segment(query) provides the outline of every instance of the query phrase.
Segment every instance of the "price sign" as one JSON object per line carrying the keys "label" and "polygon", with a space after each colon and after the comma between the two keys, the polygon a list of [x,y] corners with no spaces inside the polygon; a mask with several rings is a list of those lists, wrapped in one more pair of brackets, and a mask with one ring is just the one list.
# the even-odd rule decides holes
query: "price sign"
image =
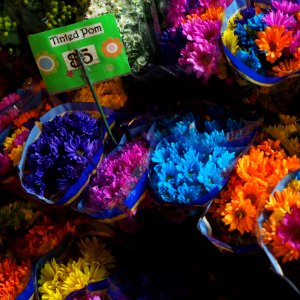
{"label": "price sign", "polygon": [[88,73],[92,83],[110,79],[114,77],[130,73],[130,68],[126,54],[115,18],[112,14],[107,14],[102,16],[47,31],[32,35],[28,37],[31,48],[41,75],[50,93],[57,93],[68,90],[79,88],[87,84],[80,68],[80,64],[76,53],[76,49],[82,53],[83,61],[87,67]]}

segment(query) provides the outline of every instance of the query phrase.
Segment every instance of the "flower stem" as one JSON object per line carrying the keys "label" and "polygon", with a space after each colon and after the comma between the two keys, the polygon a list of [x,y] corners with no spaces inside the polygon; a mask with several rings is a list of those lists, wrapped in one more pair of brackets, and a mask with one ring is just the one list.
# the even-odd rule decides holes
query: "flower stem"
{"label": "flower stem", "polygon": [[108,133],[112,139],[112,140],[116,145],[118,144],[113,135],[109,125],[108,124],[104,113],[98,97],[95,90],[90,78],[89,77],[87,69],[83,61],[82,54],[79,49],[75,49],[80,65],[83,71],[84,76],[88,84],[94,98],[99,111],[106,128]]}

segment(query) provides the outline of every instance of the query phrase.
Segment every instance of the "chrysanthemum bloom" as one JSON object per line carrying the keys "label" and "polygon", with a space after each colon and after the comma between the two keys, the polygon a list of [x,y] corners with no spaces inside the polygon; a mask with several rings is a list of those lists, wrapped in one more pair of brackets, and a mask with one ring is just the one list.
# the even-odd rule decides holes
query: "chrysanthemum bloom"
{"label": "chrysanthemum bloom", "polygon": [[265,206],[265,208],[270,214],[268,218],[263,222],[261,233],[264,243],[268,246],[275,257],[281,257],[283,263],[290,261],[300,259],[300,237],[299,233],[300,223],[300,195],[298,191],[291,188],[292,187],[287,187],[280,191],[275,191],[274,195],[271,195]]}
{"label": "chrysanthemum bloom", "polygon": [[245,200],[233,200],[226,204],[224,209],[221,215],[223,216],[222,220],[225,225],[229,225],[229,231],[238,230],[242,235],[246,232],[254,232],[255,227],[256,223],[256,216],[257,212],[255,206],[251,204],[251,200],[247,199]]}
{"label": "chrysanthemum bloom", "polygon": [[24,113],[19,116],[13,120],[13,122],[15,126],[20,127],[30,119],[36,119],[39,115],[38,111],[34,110],[30,110],[30,111]]}
{"label": "chrysanthemum bloom", "polygon": [[236,186],[233,192],[232,197],[234,199],[242,199],[244,200],[249,199],[254,206],[255,206],[257,213],[258,214],[259,214],[269,195],[264,187],[259,184],[256,182],[248,182],[247,184],[241,185]]}
{"label": "chrysanthemum bloom", "polygon": [[[41,270],[38,282],[39,285],[38,290],[43,299],[63,299],[72,292],[86,287],[90,282],[98,282],[106,278],[107,278],[110,265],[113,260],[111,256],[103,246],[96,248],[92,256],[88,255],[84,257],[80,257],[75,261],[74,258],[70,258],[66,265],[62,263],[58,263],[54,257],[51,261],[47,261]],[[81,245],[84,254],[91,253],[94,251],[84,249],[87,244],[95,246],[100,245],[96,242],[91,244],[86,242]],[[96,260],[93,260],[94,256],[101,259],[100,261]]]}
{"label": "chrysanthemum bloom", "polygon": [[224,13],[224,8],[219,6],[220,7],[209,7],[204,13],[200,15],[200,18],[204,20],[212,20],[216,21],[218,20],[222,20]]}
{"label": "chrysanthemum bloom", "polygon": [[288,187],[291,187],[292,189],[297,191],[300,192],[300,180],[298,179],[293,179],[288,185]]}
{"label": "chrysanthemum bloom", "polygon": [[[114,109],[119,109],[124,106],[128,98],[123,85],[121,78],[116,78],[111,80],[99,83],[100,84],[95,85],[95,89],[100,101],[101,105]],[[85,87],[77,91],[75,95],[74,102],[93,102],[95,101],[89,88]]]}
{"label": "chrysanthemum bloom", "polygon": [[266,51],[266,58],[268,62],[274,63],[277,59],[281,57],[283,49],[290,46],[293,39],[292,31],[285,31],[284,26],[277,27],[278,26],[266,27],[264,31],[257,32],[258,39],[255,40],[256,45],[258,46],[261,51]]}
{"label": "chrysanthemum bloom", "polygon": [[28,147],[24,170],[23,183],[27,190],[40,196],[52,197],[53,200],[57,198],[78,178],[83,170],[93,157],[99,148],[101,141],[102,127],[100,119],[92,118],[90,114],[80,111],[77,111],[57,116],[50,121],[43,123],[43,128],[41,133],[37,139]]}
{"label": "chrysanthemum bloom", "polygon": [[295,26],[296,22],[295,18],[294,17],[284,13],[281,11],[275,11],[277,12],[272,11],[271,12],[267,14],[263,17],[263,21],[267,24],[267,26],[271,27],[274,25],[278,27],[283,26],[287,29],[291,29]]}
{"label": "chrysanthemum bloom", "polygon": [[63,237],[70,233],[74,233],[76,229],[74,225],[69,222],[63,225],[59,224],[55,224],[49,219],[44,217],[42,224],[34,225],[23,238],[18,238],[15,244],[14,250],[18,255],[22,257],[26,257],[31,260],[34,261],[42,256],[51,250],[59,244]]}
{"label": "chrysanthemum bloom", "polygon": [[27,128],[23,127],[16,129],[11,136],[6,137],[6,138],[3,143],[4,149],[5,152],[8,153],[15,147],[24,143],[27,138],[29,134],[29,130]]}
{"label": "chrysanthemum bloom", "polygon": [[215,21],[211,20],[203,20],[198,17],[199,18],[194,18],[182,24],[182,32],[187,38],[187,40],[192,41],[199,43],[203,40],[205,40],[214,43],[219,37],[220,33],[221,23],[219,20]]}
{"label": "chrysanthemum bloom", "polygon": [[18,265],[15,259],[5,258],[0,261],[0,299],[10,300],[14,300],[25,288],[28,282],[30,275],[30,271],[31,267],[29,263],[25,261]]}
{"label": "chrysanthemum bloom", "polygon": [[188,8],[187,5],[186,0],[172,0],[171,2],[170,0],[170,5],[168,11],[168,13],[166,17],[166,22],[171,26],[175,26],[179,25],[182,19],[185,15]]}
{"label": "chrysanthemum bloom", "polygon": [[8,155],[11,160],[12,161],[14,166],[17,166],[19,163],[21,159],[22,154],[24,147],[23,145],[18,145],[17,147],[13,148],[9,155]]}
{"label": "chrysanthemum bloom", "polygon": [[271,4],[273,8],[274,8],[278,11],[280,11],[286,14],[292,15],[296,13],[300,10],[300,5],[299,3],[295,3],[292,1],[288,0],[278,1],[272,0]]}
{"label": "chrysanthemum bloom", "polygon": [[109,209],[121,205],[147,168],[148,160],[148,150],[146,144],[142,142],[129,142],[123,147],[105,158],[98,169],[96,175],[92,180],[89,187],[89,196],[86,202],[86,207],[89,209],[94,209],[98,210]]}
{"label": "chrysanthemum bloom", "polygon": [[191,44],[188,44],[186,48],[181,51],[181,57],[178,62],[180,66],[185,66],[188,73],[194,72],[198,78],[203,77],[205,83],[212,74],[217,74],[218,68],[218,61],[221,55],[221,52],[218,46],[205,41],[200,44],[195,43]]}
{"label": "chrysanthemum bloom", "polygon": [[261,64],[258,58],[253,51],[248,52],[243,50],[238,50],[236,53],[236,57],[240,59],[246,65],[256,71],[257,71],[261,68]]}
{"label": "chrysanthemum bloom", "polygon": [[228,28],[223,32],[222,37],[222,39],[224,44],[229,50],[232,54],[236,54],[237,50],[239,49],[238,42],[238,36],[234,34],[234,30]]}
{"label": "chrysanthemum bloom", "polygon": [[272,68],[275,76],[286,76],[294,73],[298,71],[300,66],[299,61],[292,59],[287,60],[286,58],[286,60],[279,62],[280,63]]}

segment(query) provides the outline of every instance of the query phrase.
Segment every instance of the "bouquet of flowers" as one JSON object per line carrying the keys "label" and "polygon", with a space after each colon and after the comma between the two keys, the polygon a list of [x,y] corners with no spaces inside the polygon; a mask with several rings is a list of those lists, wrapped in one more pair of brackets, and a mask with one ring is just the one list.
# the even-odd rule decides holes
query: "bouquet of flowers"
{"label": "bouquet of flowers", "polygon": [[68,236],[61,242],[59,246],[52,251],[48,253],[38,261],[35,268],[34,279],[36,284],[35,296],[39,299],[66,299],[66,297],[75,291],[83,289],[89,289],[89,284],[94,283],[103,284],[102,280],[106,280],[115,267],[116,261],[110,250],[107,249],[107,245],[105,239],[96,233],[92,234],[86,233],[75,239],[70,236]]}
{"label": "bouquet of flowers", "polygon": [[[122,78],[115,78],[110,80],[99,83],[95,85],[95,90],[100,101],[101,105],[113,109],[119,109],[123,107],[126,103],[128,98],[124,88],[124,84],[123,83]],[[87,87],[83,87],[75,92],[73,100],[75,102],[93,102],[95,101],[92,95],[91,90]]]}
{"label": "bouquet of flowers", "polygon": [[270,1],[259,1],[260,5],[247,5],[245,1],[233,1],[226,11],[225,19],[222,30],[222,39],[225,53],[231,64],[233,65],[240,75],[255,84],[269,86],[279,82],[289,76],[298,74],[300,69],[299,52],[300,41],[299,26],[299,15],[300,5],[297,1],[287,0],[281,1],[274,0]]}
{"label": "bouquet of flowers", "polygon": [[156,48],[156,39],[155,35],[158,34],[153,30],[159,25],[154,21],[157,17],[154,3],[150,0],[126,0],[128,1],[120,0],[113,1],[92,0],[90,1],[83,1],[79,12],[83,12],[83,17],[87,19],[96,17],[104,14],[111,13],[115,16],[126,52],[131,69],[133,74],[137,74],[144,70],[155,54]]}
{"label": "bouquet of flowers", "polygon": [[4,250],[10,242],[11,237],[15,237],[25,230],[28,230],[35,222],[41,214],[41,213],[33,203],[21,201],[13,201],[9,203],[0,207],[0,229],[1,227],[0,236],[0,249]]}
{"label": "bouquet of flowers", "polygon": [[287,280],[296,291],[300,294],[299,268],[300,248],[299,233],[298,235],[300,220],[300,173],[298,169],[294,172],[290,173],[281,180],[276,187],[265,203],[264,210],[259,218],[259,231],[258,238],[261,246],[269,258],[275,272],[282,276]]}
{"label": "bouquet of flowers", "polygon": [[149,150],[145,141],[139,140],[128,142],[123,139],[117,148],[104,158],[97,170],[86,190],[86,195],[79,202],[77,208],[81,212],[85,213],[100,220],[110,222],[135,214],[137,207],[145,196],[146,187],[148,178]]}
{"label": "bouquet of flowers", "polygon": [[[155,200],[162,204],[172,205],[178,208],[186,208],[189,210],[196,207],[206,207],[220,191],[227,182],[230,173],[234,167],[238,156],[251,142],[255,131],[248,131],[246,135],[242,128],[246,127],[243,122],[228,118],[225,126],[221,120],[204,121],[203,132],[199,131],[196,127],[196,119],[187,119],[177,122],[174,127],[170,129],[171,135],[163,139],[152,152],[151,157],[150,186],[155,196]],[[241,139],[240,143],[237,142]]]}
{"label": "bouquet of flowers", "polygon": [[233,173],[232,173],[226,186],[214,200],[205,216],[199,220],[198,227],[201,232],[220,249],[231,252],[247,252],[259,249],[256,238],[257,220],[270,194],[278,182],[289,173],[299,168],[300,164],[300,160],[295,156],[288,156],[280,146],[280,141],[264,140],[260,144],[251,146],[248,153],[241,156],[238,160]]}
{"label": "bouquet of flowers", "polygon": [[[31,131],[24,148],[19,166],[20,178],[22,185],[27,193],[41,200],[51,204],[64,204],[69,203],[75,199],[81,192],[88,182],[91,174],[101,160],[103,149],[103,143],[105,135],[105,130],[101,120],[94,118],[88,113],[84,112],[90,110],[97,110],[94,103],[70,103],[58,106],[46,113],[41,119],[41,123],[35,125]],[[108,124],[112,123],[114,119],[112,111],[106,110],[108,117]]]}
{"label": "bouquet of flowers", "polygon": [[[23,291],[27,285],[29,281],[30,277],[31,266],[28,261],[19,261],[14,258],[8,257],[0,257],[0,299],[18,299],[18,297],[25,297],[22,299],[26,299]],[[33,295],[31,294],[29,297]]]}
{"label": "bouquet of flowers", "polygon": [[281,144],[290,155],[297,155],[299,158],[300,152],[300,146],[299,139],[300,129],[300,125],[298,121],[296,116],[279,113],[278,117],[279,119],[278,124],[264,126],[264,131],[268,134],[275,139],[279,139],[281,142]]}
{"label": "bouquet of flowers", "polygon": [[162,61],[163,65],[172,66],[177,65],[177,70],[183,69],[186,74],[193,74],[194,77],[200,78],[205,84],[212,75],[222,79],[226,78],[226,59],[224,58],[222,48],[220,47],[221,31],[221,24],[225,9],[232,0],[227,0],[217,1],[213,0],[195,1],[193,2],[185,0],[170,0],[167,6],[167,14],[165,20],[165,28],[162,34],[160,41]]}

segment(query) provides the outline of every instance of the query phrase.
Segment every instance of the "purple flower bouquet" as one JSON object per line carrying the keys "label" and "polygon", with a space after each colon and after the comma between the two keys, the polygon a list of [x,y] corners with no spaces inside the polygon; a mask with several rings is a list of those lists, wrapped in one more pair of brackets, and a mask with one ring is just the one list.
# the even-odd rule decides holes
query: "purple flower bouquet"
{"label": "purple flower bouquet", "polygon": [[104,158],[97,170],[95,175],[89,184],[84,196],[79,202],[77,206],[77,210],[100,220],[107,222],[112,222],[135,214],[137,207],[144,198],[148,175],[148,165],[149,161],[148,156],[149,150],[146,142],[141,140],[129,142],[122,140],[117,148]]}
{"label": "purple flower bouquet", "polygon": [[[102,158],[103,144],[106,131],[101,119],[97,119],[93,117],[85,111],[97,111],[95,103],[68,103],[56,107],[41,117],[40,122],[35,125],[30,133],[24,148],[19,166],[21,184],[27,193],[42,201],[52,204],[64,205],[69,203],[76,199],[88,183],[93,170],[95,170]],[[114,113],[108,109],[104,111],[106,112],[108,124],[112,123],[114,119]]]}

